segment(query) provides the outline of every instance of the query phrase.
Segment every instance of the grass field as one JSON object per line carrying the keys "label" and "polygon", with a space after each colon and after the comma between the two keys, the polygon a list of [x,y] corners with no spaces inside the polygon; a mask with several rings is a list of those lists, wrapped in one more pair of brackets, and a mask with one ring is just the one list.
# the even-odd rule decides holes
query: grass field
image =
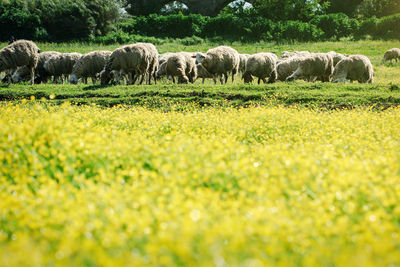
{"label": "grass field", "polygon": [[[383,65],[381,61],[384,53],[388,49],[394,47],[400,47],[400,41],[344,41],[339,42],[307,43],[284,45],[266,43],[248,44],[233,43],[232,46],[242,53],[254,53],[264,51],[274,52],[279,55],[282,51],[305,50],[313,52],[327,52],[333,50],[343,53],[352,54],[363,54],[368,56],[373,64],[376,75],[374,84],[370,85],[354,84],[337,85],[318,83],[309,83],[298,81],[290,83],[278,83],[271,85],[245,85],[238,75],[234,84],[214,86],[211,80],[206,81],[204,86],[199,79],[194,85],[185,86],[175,85],[167,79],[161,80],[158,85],[146,86],[111,86],[105,87],[81,84],[75,85],[63,84],[52,84],[31,86],[27,84],[21,85],[0,86],[0,100],[17,100],[22,98],[29,99],[32,95],[37,99],[45,98],[49,99],[50,95],[55,97],[54,102],[58,103],[67,101],[82,104],[94,103],[105,106],[111,106],[119,104],[132,105],[143,105],[151,107],[161,107],[168,108],[172,104],[196,102],[201,105],[219,105],[247,106],[251,104],[280,104],[289,105],[298,104],[308,106],[318,106],[332,108],[352,107],[356,105],[361,105],[385,107],[399,105],[400,63],[389,64]],[[42,51],[80,52],[84,53],[95,50],[113,50],[120,45],[103,46],[96,44],[88,44],[76,43],[70,44],[38,43]],[[187,47],[174,43],[157,46],[159,53],[181,51],[204,51],[219,44],[207,44]]]}
{"label": "grass field", "polygon": [[[282,45],[262,44],[247,45],[231,44],[241,52],[304,50],[327,52],[334,49],[339,52],[366,54],[373,61],[377,81],[373,84],[331,84],[298,82],[267,85],[245,85],[240,81],[216,86],[212,84],[174,85],[168,80],[149,86],[114,86],[57,84],[0,86],[0,266],[218,266],[400,266],[400,72],[400,63],[381,65],[380,60],[386,48],[400,47],[400,42],[361,41],[350,42]],[[86,52],[98,49],[112,49],[118,46],[103,47],[85,44],[39,44],[43,51],[49,50]],[[160,52],[185,50],[189,51],[208,50],[208,46],[182,47],[167,44],[159,47]]]}

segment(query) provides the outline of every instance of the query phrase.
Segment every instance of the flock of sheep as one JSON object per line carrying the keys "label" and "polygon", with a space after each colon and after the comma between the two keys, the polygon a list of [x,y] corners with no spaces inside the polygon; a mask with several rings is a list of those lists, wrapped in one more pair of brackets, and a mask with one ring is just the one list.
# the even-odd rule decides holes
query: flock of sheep
{"label": "flock of sheep", "polygon": [[[80,80],[87,84],[87,78],[91,78],[94,84],[99,77],[102,84],[120,83],[121,79],[125,80],[127,84],[134,84],[140,78],[139,85],[146,79],[146,84],[150,84],[153,78],[155,83],[159,77],[166,76],[174,81],[176,76],[179,83],[193,83],[199,78],[212,78],[216,84],[218,78],[222,84],[227,82],[228,76],[232,74],[232,83],[236,74],[241,73],[245,83],[253,82],[254,77],[258,78],[258,82],[271,83],[278,81],[290,81],[298,79],[309,81],[336,82],[357,81],[361,83],[372,83],[374,76],[373,68],[369,59],[363,55],[345,55],[334,52],[324,53],[311,53],[307,51],[283,52],[280,59],[275,54],[266,52],[251,55],[247,54],[240,54],[233,48],[226,46],[221,46],[210,49],[205,53],[195,53],[183,52],[159,54],[155,46],[149,43],[136,43],[123,46],[113,51],[95,51],[83,55],[79,53],[40,52],[36,44],[31,41],[19,40],[11,43],[0,51],[0,72],[6,71],[6,77],[2,80],[8,83],[12,82],[31,81],[31,83],[46,83],[52,76],[54,82],[64,82],[64,78],[69,77],[69,82],[75,84]],[[384,55],[383,62],[400,59],[400,49],[394,48],[387,51]]]}

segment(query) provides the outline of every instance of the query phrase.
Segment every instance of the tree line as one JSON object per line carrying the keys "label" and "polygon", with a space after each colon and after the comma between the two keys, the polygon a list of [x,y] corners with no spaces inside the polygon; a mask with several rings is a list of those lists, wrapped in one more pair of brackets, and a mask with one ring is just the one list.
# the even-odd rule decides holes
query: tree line
{"label": "tree line", "polygon": [[151,36],[159,38],[178,38],[193,37],[195,41],[201,38],[226,38],[234,40],[249,41],[257,40],[274,41],[286,40],[307,41],[338,39],[345,37],[362,38],[369,36],[373,38],[400,39],[398,28],[400,24],[400,1],[394,0],[255,0],[250,8],[244,1],[238,1],[226,7],[215,17],[208,17],[195,14],[188,14],[188,10],[182,4],[170,3],[156,14],[145,16],[133,16],[126,14],[133,0],[2,0],[0,4],[0,41],[5,41],[12,36],[16,38],[22,38],[43,41],[67,41],[74,40],[108,42],[122,42],[142,36]]}

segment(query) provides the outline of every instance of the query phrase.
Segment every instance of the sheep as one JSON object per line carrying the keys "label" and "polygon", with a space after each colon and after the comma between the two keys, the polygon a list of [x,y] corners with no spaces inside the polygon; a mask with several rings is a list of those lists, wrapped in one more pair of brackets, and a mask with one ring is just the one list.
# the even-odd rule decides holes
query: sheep
{"label": "sheep", "polygon": [[200,64],[196,64],[197,70],[197,78],[202,78],[202,83],[204,84],[205,79],[208,78],[213,78],[214,84],[218,83],[214,76],[207,71],[203,66],[203,65],[199,63]]}
{"label": "sheep", "polygon": [[245,71],[247,59],[251,56],[248,54],[239,54],[239,60],[240,58],[239,67],[239,71],[242,73],[246,72]]}
{"label": "sheep", "polygon": [[71,77],[70,75],[69,83],[75,84],[79,81],[77,80],[82,78],[85,84],[87,84],[87,77],[91,77],[93,85],[96,81],[96,76],[104,67],[108,59],[112,52],[110,51],[95,51],[89,53],[82,56],[79,61],[77,61],[73,67]]}
{"label": "sheep", "polygon": [[333,66],[335,67],[338,62],[343,59],[347,57],[347,55],[345,54],[338,53],[334,51],[331,51],[326,54],[328,54],[332,57],[333,61]]}
{"label": "sheep", "polygon": [[234,80],[234,74],[238,73],[240,60],[238,52],[234,49],[230,47],[226,46],[221,46],[208,50],[205,54],[201,53],[197,53],[195,57],[196,59],[196,63],[201,63],[209,73],[211,73],[215,78],[219,75],[221,84],[224,84],[223,78],[223,74],[225,77],[225,84],[228,78],[228,73],[232,73],[232,83]]}
{"label": "sheep", "polygon": [[387,50],[384,55],[382,62],[385,64],[387,60],[389,60],[391,64],[393,59],[397,62],[399,58],[400,60],[400,49],[398,48],[393,48],[388,50]]}
{"label": "sheep", "polygon": [[153,77],[156,84],[157,79],[156,78],[156,73],[159,67],[159,65],[158,58],[159,54],[156,48],[153,44],[149,43],[137,43],[144,45],[148,50],[150,58],[150,61],[148,77],[148,84],[151,84],[151,77]]}
{"label": "sheep", "polygon": [[[135,76],[133,82],[130,78],[130,83],[134,83],[136,80],[136,74],[142,76],[139,84],[142,84],[144,80],[146,74],[147,74],[152,63],[152,57],[149,48],[141,43],[131,44],[120,47],[113,51],[103,70],[100,76],[102,86],[103,85],[108,84],[111,80],[111,71],[115,70],[120,73],[131,74],[132,72]],[[117,82],[119,82],[119,77],[117,77]]]}
{"label": "sheep", "polygon": [[[37,65],[35,69],[35,83],[42,83],[40,82],[46,83],[48,79],[49,75],[49,74],[44,68],[44,64],[50,57],[58,55],[61,55],[61,53],[54,51],[49,51],[45,52],[39,53],[38,61]],[[13,73],[12,78],[13,82],[17,83],[18,82],[24,81],[25,82],[29,80],[30,71],[28,67],[27,66],[23,66],[21,67],[20,67]]]}
{"label": "sheep", "polygon": [[44,64],[44,68],[48,73],[50,76],[54,76],[54,82],[58,82],[58,80],[61,76],[62,82],[63,84],[64,82],[64,77],[62,76],[67,76],[71,74],[72,72],[73,67],[75,63],[79,61],[82,56],[82,54],[78,53],[62,53],[59,55],[55,55],[49,58]]}
{"label": "sheep", "polygon": [[291,57],[278,62],[277,63],[275,68],[274,71],[276,74],[271,75],[268,81],[268,83],[272,83],[276,81],[276,80],[281,81],[285,81],[287,77],[288,77],[294,73],[298,67],[299,63],[305,58],[303,57]]}
{"label": "sheep", "polygon": [[161,54],[158,56],[158,60],[159,64],[160,65],[168,60],[168,57],[174,54],[175,53],[166,52],[168,53]]}
{"label": "sheep", "polygon": [[284,59],[292,57],[307,57],[311,55],[312,54],[308,51],[297,51],[291,52],[287,51],[283,51],[281,55],[281,58]]}
{"label": "sheep", "polygon": [[335,67],[333,75],[332,82],[345,82],[348,80],[352,81],[356,80],[360,83],[372,83],[374,75],[373,67],[370,61],[367,56],[361,55],[351,55],[344,59],[339,62]]}
{"label": "sheep", "polygon": [[31,84],[34,84],[34,70],[38,62],[38,58],[40,51],[36,44],[34,42],[26,40],[19,40],[13,42],[7,46],[0,50],[0,72],[6,70],[15,69],[21,66],[25,66],[29,67]]}
{"label": "sheep", "polygon": [[294,73],[288,77],[287,77],[286,81],[290,81],[301,78],[310,81],[314,81],[316,77],[317,79],[323,82],[329,82],[331,76],[333,72],[333,60],[331,56],[326,53],[315,53],[305,58],[299,63],[298,67]]}
{"label": "sheep", "polygon": [[192,83],[196,80],[197,76],[197,70],[196,66],[195,61],[192,57],[192,54],[184,52],[178,52],[180,53],[175,53],[169,56],[166,62],[162,63],[156,76],[159,77],[163,75],[168,75],[172,76],[173,81],[175,84],[175,80],[174,76],[178,76],[178,83],[186,83],[190,82]]}
{"label": "sheep", "polygon": [[[277,74],[274,71],[276,64],[277,56],[271,53],[258,53],[253,55],[248,58],[245,71],[242,77],[245,83],[248,83],[253,81],[252,75],[258,77],[258,84],[260,84],[260,80],[263,80],[264,83],[266,83],[266,77],[269,77]],[[275,77],[271,79],[277,79]]]}

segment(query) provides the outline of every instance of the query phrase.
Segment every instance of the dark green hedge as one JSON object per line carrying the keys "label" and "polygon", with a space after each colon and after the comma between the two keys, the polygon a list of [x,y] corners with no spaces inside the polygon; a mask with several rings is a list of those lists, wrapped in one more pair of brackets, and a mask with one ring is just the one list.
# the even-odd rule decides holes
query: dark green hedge
{"label": "dark green hedge", "polygon": [[180,38],[182,43],[189,45],[198,43],[205,39],[248,42],[261,41],[299,41],[303,42],[312,41],[337,40],[344,38],[353,37],[357,39],[371,37],[377,39],[400,39],[400,14],[378,19],[374,17],[360,22],[342,13],[330,14],[315,16],[308,22],[292,21],[273,21],[269,19],[248,14],[222,14],[216,17],[209,17],[196,14],[186,15],[179,14],[167,15],[156,15],[129,17],[119,23],[115,23],[118,13],[117,0],[11,0],[7,1],[0,1],[0,41],[6,41],[10,37],[47,41],[87,40],[105,43],[124,43],[136,40],[151,40],[159,42],[163,39],[170,38]]}
{"label": "dark green hedge", "polygon": [[11,36],[28,39],[48,41],[58,41],[87,39],[89,36],[104,35],[110,32],[118,16],[118,8],[115,0],[33,0],[29,1],[25,0],[12,0],[8,1],[0,1],[0,41],[5,41]]}

